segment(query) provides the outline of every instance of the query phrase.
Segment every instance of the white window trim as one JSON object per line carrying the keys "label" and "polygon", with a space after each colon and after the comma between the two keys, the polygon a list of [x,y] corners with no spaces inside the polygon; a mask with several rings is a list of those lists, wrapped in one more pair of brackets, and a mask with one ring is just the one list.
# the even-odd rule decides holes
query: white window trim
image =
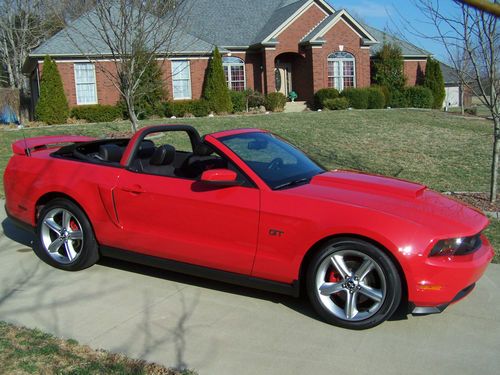
{"label": "white window trim", "polygon": [[244,60],[238,57],[236,58],[239,58],[241,62],[237,63],[224,63],[223,61],[223,67],[227,67],[228,69],[228,79],[226,83],[227,83],[229,89],[232,90],[232,81],[233,83],[232,77],[231,66],[242,66],[243,68],[243,79],[244,87],[243,91],[247,89],[246,65]]}
{"label": "white window trim", "polygon": [[[341,88],[336,88],[340,91],[343,91],[345,89],[344,84],[344,80],[345,76],[343,74],[344,69],[343,66],[344,61],[352,61],[353,63],[353,71],[354,73],[352,77],[353,77],[353,88],[357,88],[357,82],[356,59],[354,55],[349,52],[345,52],[350,54],[353,58],[339,58],[329,57],[335,54],[334,53],[330,54],[327,59],[327,70],[328,68],[327,74],[329,70],[329,66],[330,62],[334,62],[337,61],[341,63],[340,70],[342,73]],[[329,73],[327,79],[334,78],[335,81],[336,76],[330,76]]]}
{"label": "white window trim", "polygon": [[[75,90],[76,104],[79,105],[95,105],[99,103],[97,87],[97,77],[96,73],[95,64],[91,62],[87,61],[83,62],[76,63],[73,64],[74,77],[75,85]],[[91,65],[93,66],[94,74],[94,88],[95,98],[96,98],[95,102],[87,103],[80,103],[79,99],[78,90],[78,84],[76,74],[76,65],[80,65],[82,64]]]}
{"label": "white window trim", "polygon": [[187,59],[181,59],[179,60],[173,60],[172,62],[174,61],[178,62],[182,61],[187,62],[188,78],[186,79],[177,79],[179,80],[188,81],[189,92],[189,96],[187,97],[175,97],[175,93],[174,82],[176,80],[175,75],[174,69],[174,65],[175,64],[171,63],[172,78],[172,97],[174,101],[177,100],[191,100],[192,98],[192,91],[191,70],[191,64],[189,60]]}

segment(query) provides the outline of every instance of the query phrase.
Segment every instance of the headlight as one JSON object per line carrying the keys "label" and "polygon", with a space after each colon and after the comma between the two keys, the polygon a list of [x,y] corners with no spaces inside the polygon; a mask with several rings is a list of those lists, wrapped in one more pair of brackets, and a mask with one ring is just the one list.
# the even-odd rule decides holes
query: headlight
{"label": "headlight", "polygon": [[431,251],[429,256],[442,256],[465,255],[470,254],[480,248],[481,242],[480,233],[474,236],[461,238],[450,239],[438,241]]}

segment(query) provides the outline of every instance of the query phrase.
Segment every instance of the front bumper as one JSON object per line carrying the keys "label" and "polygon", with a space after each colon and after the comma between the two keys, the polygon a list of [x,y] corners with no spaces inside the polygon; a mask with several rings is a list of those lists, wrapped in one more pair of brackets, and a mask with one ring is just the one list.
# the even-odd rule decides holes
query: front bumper
{"label": "front bumper", "polygon": [[470,293],[473,289],[477,281],[481,278],[494,255],[494,251],[486,237],[482,236],[482,245],[476,252],[467,255],[450,257],[427,257],[412,273],[413,277],[408,284],[408,299],[410,302],[410,311],[414,314],[429,314],[442,312],[447,306],[460,300]]}

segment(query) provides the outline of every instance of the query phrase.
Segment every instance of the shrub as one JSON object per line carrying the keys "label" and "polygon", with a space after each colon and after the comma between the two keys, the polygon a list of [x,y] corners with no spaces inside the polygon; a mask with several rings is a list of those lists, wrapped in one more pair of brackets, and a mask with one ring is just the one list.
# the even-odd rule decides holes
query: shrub
{"label": "shrub", "polygon": [[104,105],[86,105],[72,108],[71,113],[71,117],[77,119],[81,119],[85,120],[89,122],[110,122],[119,119],[123,118],[122,108],[118,106]]}
{"label": "shrub", "polygon": [[368,109],[380,109],[385,108],[386,99],[384,94],[381,88],[379,87],[372,87],[367,89],[368,93]]}
{"label": "shrub", "polygon": [[210,106],[208,102],[203,99],[198,100],[185,100],[173,101],[164,103],[164,115],[167,117],[184,117],[188,114],[192,114],[196,117],[205,117],[209,115],[210,111]]}
{"label": "shrub", "polygon": [[424,81],[424,86],[430,89],[433,95],[433,99],[432,108],[437,109],[441,109],[444,100],[446,96],[444,80],[443,77],[440,62],[430,57],[427,60],[425,76]]}
{"label": "shrub", "polygon": [[349,102],[350,107],[357,109],[368,109],[369,94],[367,89],[363,88],[349,88],[344,90],[341,94],[342,97],[346,98]]}
{"label": "shrub", "polygon": [[240,91],[230,91],[232,105],[233,107],[233,113],[246,111],[246,108],[247,96],[246,92]]}
{"label": "shrub", "polygon": [[323,104],[324,104],[324,108],[331,110],[344,110],[349,108],[349,100],[343,97],[339,97],[341,98],[330,99],[326,99]]}
{"label": "shrub", "polygon": [[210,107],[209,103],[205,100],[203,99],[199,99],[201,100],[192,100],[189,106],[190,108],[190,113],[194,115],[196,117],[205,117],[209,115],[210,113]]}
{"label": "shrub", "polygon": [[317,91],[314,97],[314,107],[317,109],[323,109],[325,106],[325,100],[338,98],[340,94],[338,90],[334,88],[324,88],[326,89],[321,89]]}
{"label": "shrub", "polygon": [[246,94],[248,98],[248,106],[251,108],[257,108],[265,105],[265,97],[262,93],[249,89],[245,92],[248,94]]}
{"label": "shrub", "polygon": [[433,106],[434,100],[432,91],[429,88],[421,86],[416,86],[414,87],[409,87],[405,89],[405,93],[407,100],[409,106],[415,108],[432,108]]}
{"label": "shrub", "polygon": [[43,71],[40,86],[40,96],[36,107],[35,114],[36,119],[44,122],[48,124],[61,124],[67,121],[69,114],[69,109],[62,82],[56,63],[48,56],[46,56],[43,65]]}
{"label": "shrub", "polygon": [[395,90],[391,92],[391,96],[389,106],[393,108],[407,108],[409,103],[404,91]]}
{"label": "shrub", "polygon": [[465,113],[470,115],[477,116],[478,112],[478,107],[476,106],[473,107],[465,108]]}
{"label": "shrub", "polygon": [[204,84],[203,97],[209,102],[211,110],[217,113],[228,113],[232,111],[232,106],[231,99],[224,72],[221,56],[217,47],[213,50],[213,55],[209,63]]}
{"label": "shrub", "polygon": [[287,99],[285,95],[279,92],[275,92],[267,95],[266,98],[265,102],[265,106],[268,111],[277,112],[281,112],[283,111],[287,101]]}
{"label": "shrub", "polygon": [[135,96],[135,110],[136,114],[139,119],[146,119],[154,115],[158,116],[162,116],[163,108],[162,104],[166,99],[168,95],[164,85],[161,68],[157,61],[154,59],[148,63],[147,62],[146,68],[141,77]]}
{"label": "shrub", "polygon": [[191,100],[181,100],[177,101],[171,101],[165,103],[164,106],[164,113],[166,117],[173,117],[171,116],[179,117],[183,117],[187,114],[190,113],[191,107]]}
{"label": "shrub", "polygon": [[374,58],[372,75],[374,84],[375,83],[382,86],[386,86],[391,92],[395,90],[403,91],[406,83],[406,77],[404,73],[404,60],[401,49],[398,45],[384,42],[383,46],[376,54]]}

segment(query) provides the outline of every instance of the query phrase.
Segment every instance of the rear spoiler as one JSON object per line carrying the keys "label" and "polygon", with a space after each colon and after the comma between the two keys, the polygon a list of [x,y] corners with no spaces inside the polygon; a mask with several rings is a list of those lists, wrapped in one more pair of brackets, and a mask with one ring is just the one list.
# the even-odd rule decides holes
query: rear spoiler
{"label": "rear spoiler", "polygon": [[80,136],[64,135],[62,136],[44,136],[24,139],[16,141],[12,145],[12,149],[14,154],[21,155],[30,155],[32,151],[36,151],[38,149],[45,149],[50,147],[48,146],[60,146],[66,144],[88,142],[96,140],[96,138],[89,137],[85,136]]}

